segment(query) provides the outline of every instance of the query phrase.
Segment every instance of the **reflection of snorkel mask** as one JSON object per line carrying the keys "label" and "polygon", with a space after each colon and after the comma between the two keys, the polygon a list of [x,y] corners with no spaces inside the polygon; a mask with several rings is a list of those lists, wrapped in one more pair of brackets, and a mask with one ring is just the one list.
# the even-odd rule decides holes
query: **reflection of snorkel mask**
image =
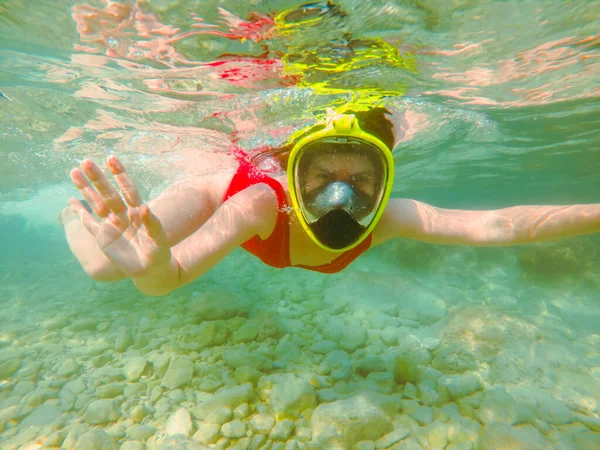
{"label": "reflection of snorkel mask", "polygon": [[328,117],[325,127],[304,136],[296,143],[291,151],[288,163],[288,184],[293,207],[302,226],[315,243],[329,251],[342,252],[357,246],[371,233],[382,215],[392,189],[394,170],[393,158],[390,149],[379,139],[361,129],[354,115],[347,114]]}

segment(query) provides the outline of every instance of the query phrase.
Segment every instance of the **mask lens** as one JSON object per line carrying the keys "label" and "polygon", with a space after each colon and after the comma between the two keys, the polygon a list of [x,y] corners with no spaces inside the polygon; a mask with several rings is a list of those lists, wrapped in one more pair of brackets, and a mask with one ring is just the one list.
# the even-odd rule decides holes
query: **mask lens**
{"label": "mask lens", "polygon": [[308,223],[315,223],[327,213],[336,210],[344,211],[362,227],[367,227],[374,215],[383,195],[385,179],[385,161],[380,149],[371,144],[356,138],[344,137],[337,137],[323,139],[307,145],[299,156],[295,174],[296,190],[299,194],[299,201],[305,213]]}

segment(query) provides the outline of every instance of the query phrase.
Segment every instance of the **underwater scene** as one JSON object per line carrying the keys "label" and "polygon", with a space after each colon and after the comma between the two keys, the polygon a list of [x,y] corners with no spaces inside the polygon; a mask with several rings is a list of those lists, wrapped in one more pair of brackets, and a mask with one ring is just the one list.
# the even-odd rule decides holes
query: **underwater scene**
{"label": "underwater scene", "polygon": [[[0,449],[131,450],[155,449],[320,450],[497,450],[600,449],[600,4],[593,0],[338,0],[313,3],[287,0],[1,0],[0,5]],[[366,128],[347,132],[347,142],[368,141],[390,183],[378,180],[378,200],[369,201],[369,229],[348,206],[345,218],[358,227],[362,244],[347,244],[342,255],[355,255],[335,273],[265,263],[238,243],[267,242],[274,223],[234,213],[246,207],[242,191],[221,204],[224,189],[244,161],[260,159],[263,172],[282,175],[270,155],[273,149],[291,149],[290,160],[301,157],[300,139],[313,139],[321,119],[340,130],[350,111],[365,115],[386,110],[389,144]],[[311,217],[294,221],[303,204],[275,209],[273,190],[264,181],[245,189],[267,195],[275,218],[289,217],[285,265],[321,266],[333,252],[315,234]],[[193,182],[204,186],[182,200],[151,201]],[[117,239],[132,239],[114,251],[101,239],[125,223]],[[161,226],[152,212],[170,208],[178,218]],[[177,284],[162,283],[177,256]],[[133,267],[124,257],[130,249],[145,265]],[[188,251],[178,255],[173,235]],[[211,252],[199,264],[193,252]],[[366,187],[353,201],[369,197]],[[238,241],[226,240],[234,227]],[[207,197],[219,200],[212,210]],[[406,232],[411,223],[423,226]]]}

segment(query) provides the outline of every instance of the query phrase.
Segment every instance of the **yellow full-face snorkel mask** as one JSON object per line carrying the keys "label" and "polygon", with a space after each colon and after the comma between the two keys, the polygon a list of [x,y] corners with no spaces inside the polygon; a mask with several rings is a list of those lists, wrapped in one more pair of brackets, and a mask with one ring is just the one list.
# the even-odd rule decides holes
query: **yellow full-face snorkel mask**
{"label": "yellow full-face snorkel mask", "polygon": [[344,252],[357,246],[371,233],[383,213],[392,189],[394,173],[394,166],[391,150],[379,139],[361,129],[353,114],[330,114],[325,121],[312,127],[315,131],[306,133],[292,148],[287,167],[289,188],[292,204],[301,225],[315,243],[326,250],[336,252]]}

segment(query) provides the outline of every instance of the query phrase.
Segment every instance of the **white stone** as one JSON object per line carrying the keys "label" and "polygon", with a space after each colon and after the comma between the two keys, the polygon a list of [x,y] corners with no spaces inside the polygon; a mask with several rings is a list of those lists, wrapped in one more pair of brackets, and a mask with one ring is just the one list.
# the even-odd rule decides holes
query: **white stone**
{"label": "white stone", "polygon": [[238,419],[244,419],[249,416],[250,412],[250,407],[247,403],[243,403],[234,409],[233,413],[234,417]]}
{"label": "white stone", "polygon": [[440,422],[436,421],[424,427],[423,433],[427,440],[429,444],[429,448],[434,449],[444,449],[448,442],[448,436],[447,425]]}
{"label": "white stone", "polygon": [[352,372],[352,368],[350,360],[347,353],[341,350],[331,350],[319,366],[319,372],[323,374],[330,374],[333,379],[337,380],[341,380],[349,378]]}
{"label": "white stone", "polygon": [[385,449],[400,441],[406,437],[410,434],[409,430],[405,428],[396,428],[391,432],[385,435],[378,439],[375,443],[375,447],[378,449]]}
{"label": "white stone", "polygon": [[423,346],[430,351],[433,351],[440,347],[440,343],[439,339],[435,338],[426,338],[422,340]]}
{"label": "white stone", "polygon": [[483,385],[479,376],[474,374],[459,374],[457,375],[451,375],[440,378],[438,384],[446,388],[451,398],[456,399],[470,395],[479,390],[482,389]]}
{"label": "white stone", "polygon": [[515,387],[507,387],[507,390],[515,400],[518,405],[525,408],[530,408],[538,418],[551,424],[556,425],[563,425],[573,422],[573,413],[565,404],[553,398],[552,396],[541,391],[514,386]]}
{"label": "white stone", "polygon": [[130,331],[125,326],[121,326],[117,331],[117,333],[114,346],[116,351],[120,352],[124,352],[127,348],[133,344],[133,340]]}
{"label": "white stone", "polygon": [[110,399],[102,399],[100,400],[94,400],[88,405],[84,419],[88,423],[93,425],[100,424],[105,424],[117,420],[120,415],[119,410],[114,400]]}
{"label": "white stone", "polygon": [[232,419],[233,415],[231,408],[225,407],[219,407],[211,412],[205,419],[205,423],[214,423],[220,425],[230,421]]}
{"label": "white stone", "polygon": [[339,342],[340,349],[352,352],[356,350],[356,349],[365,345],[367,341],[367,335],[366,331],[360,324],[357,320],[356,323],[352,325],[344,327],[341,339]]}
{"label": "white stone", "polygon": [[184,408],[179,408],[175,413],[170,416],[166,423],[165,430],[167,434],[172,435],[181,434],[189,437],[192,433],[193,426],[192,419],[188,410]]}
{"label": "white stone", "polygon": [[423,345],[417,337],[413,335],[406,335],[401,341],[399,347],[399,354],[407,360],[411,361],[418,365],[428,365],[431,361],[431,354]]}
{"label": "white stone", "polygon": [[231,439],[238,439],[246,436],[246,424],[238,419],[234,420],[224,424],[221,428],[221,434],[225,437]]}
{"label": "white stone", "polygon": [[143,442],[147,440],[151,437],[156,433],[156,429],[154,426],[146,425],[141,425],[137,424],[132,426],[127,429],[126,434],[128,438],[134,441],[139,441]]}
{"label": "white stone", "polygon": [[478,444],[478,450],[496,450],[500,449],[523,450],[546,450],[552,447],[551,443],[542,437],[542,435],[533,428],[534,432],[521,429],[515,428],[505,423],[491,422],[481,428]]}
{"label": "white stone", "polygon": [[197,432],[192,436],[193,440],[198,441],[200,444],[207,445],[215,443],[218,439],[220,435],[219,433],[220,425],[215,423],[204,423],[199,426]]}
{"label": "white stone", "polygon": [[137,423],[141,423],[149,413],[148,409],[143,405],[137,405],[132,408],[130,412],[130,416],[133,421]]}
{"label": "white stone", "polygon": [[414,418],[419,424],[423,425],[427,425],[433,421],[433,410],[428,406],[420,406],[410,413],[410,416]]}
{"label": "white stone", "polygon": [[376,448],[375,444],[373,441],[369,440],[364,440],[357,442],[355,446],[354,445],[354,450],[375,450]]}
{"label": "white stone", "polygon": [[118,446],[111,436],[103,430],[95,429],[82,434],[75,443],[74,448],[77,449],[102,450],[116,450]]}
{"label": "white stone", "polygon": [[123,442],[119,448],[119,450],[143,450],[146,448],[145,447],[144,443],[137,441],[128,440]]}
{"label": "white stone", "polygon": [[45,404],[34,409],[20,424],[21,428],[26,428],[30,426],[37,426],[39,427],[56,424],[60,419],[63,413],[57,408],[49,404]]}
{"label": "white stone", "polygon": [[439,399],[439,395],[434,388],[430,385],[426,383],[419,383],[418,389],[419,397],[421,404],[426,405],[431,405],[435,403]]}
{"label": "white stone", "polygon": [[400,337],[403,335],[397,327],[388,326],[381,331],[381,339],[386,346],[394,346],[398,345]]}
{"label": "white stone", "polygon": [[191,360],[185,356],[174,356],[171,360],[168,368],[162,380],[161,385],[168,389],[175,389],[187,386],[191,381],[193,376],[194,366]]}
{"label": "white stone", "polygon": [[253,322],[248,322],[238,329],[233,332],[232,337],[232,341],[236,343],[245,342],[250,342],[254,340],[258,334],[259,329],[257,324]]}
{"label": "white stone", "polygon": [[277,441],[285,441],[290,438],[294,430],[295,426],[294,422],[290,420],[286,419],[276,423],[274,427],[270,433],[270,439]]}
{"label": "white stone", "polygon": [[271,430],[275,424],[275,418],[269,414],[265,413],[260,413],[253,416],[250,421],[250,425],[252,429],[261,434],[268,434]]}
{"label": "white stone", "polygon": [[147,360],[141,356],[137,356],[139,357],[134,357],[129,360],[124,367],[124,372],[126,377],[130,382],[134,382],[138,381],[145,368],[147,364]]}
{"label": "white stone", "polygon": [[397,328],[397,319],[390,315],[380,311],[373,311],[370,316],[369,319],[371,326],[371,328],[379,330],[383,330],[388,327],[393,328]]}
{"label": "white stone", "polygon": [[449,374],[461,373],[470,370],[474,370],[478,368],[474,353],[462,342],[457,342],[452,344],[441,347],[438,351],[432,362],[434,368],[444,373]]}
{"label": "white stone", "polygon": [[70,358],[63,361],[63,362],[59,367],[57,371],[58,376],[67,378],[74,374],[78,372],[80,365],[73,359]]}
{"label": "white stone", "polygon": [[65,327],[69,324],[70,320],[66,316],[62,315],[58,315],[54,317],[46,320],[42,322],[42,327],[47,331],[51,331],[60,329]]}
{"label": "white stone", "polygon": [[286,374],[278,379],[278,380],[273,386],[269,394],[270,405],[275,413],[277,419],[282,419],[289,418],[294,419],[298,417],[301,411],[315,407],[316,403],[316,394],[314,388],[305,380],[291,374]]}
{"label": "white stone", "polygon": [[321,404],[313,411],[312,420],[312,439],[327,449],[350,449],[358,442],[364,440],[376,440],[393,429],[392,423],[381,409],[369,401],[364,396],[360,395],[332,403]]}
{"label": "white stone", "polygon": [[251,383],[247,383],[242,385],[230,387],[225,387],[216,392],[214,395],[197,406],[194,410],[194,415],[199,419],[203,420],[211,413],[218,408],[225,407],[233,409],[243,403],[249,403],[254,395],[253,388]]}
{"label": "white stone", "polygon": [[327,340],[322,340],[317,342],[310,346],[308,350],[314,353],[321,354],[326,354],[337,348],[337,343],[333,341]]}
{"label": "white stone", "polygon": [[478,417],[481,422],[485,424],[493,422],[500,422],[511,425],[518,422],[519,416],[518,407],[513,397],[503,388],[494,388],[486,391],[478,412]]}

